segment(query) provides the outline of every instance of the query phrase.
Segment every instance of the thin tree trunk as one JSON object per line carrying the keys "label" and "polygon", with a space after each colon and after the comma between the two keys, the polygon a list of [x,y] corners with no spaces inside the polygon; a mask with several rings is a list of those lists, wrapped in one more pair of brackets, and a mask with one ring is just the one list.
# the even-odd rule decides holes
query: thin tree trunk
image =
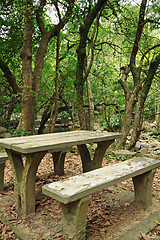
{"label": "thin tree trunk", "polygon": [[54,112],[53,117],[51,116],[52,117],[50,129],[50,132],[54,132],[55,126],[56,121],[58,113],[58,102],[59,96],[58,89],[58,85],[59,69],[59,57],[60,41],[60,32],[58,32],[57,35],[57,41],[56,56],[56,69],[55,84],[55,97]]}
{"label": "thin tree trunk", "polygon": [[89,130],[93,131],[94,129],[94,103],[92,93],[91,85],[90,80],[90,79],[89,75],[86,82],[87,86],[87,93],[88,97],[89,109]]}
{"label": "thin tree trunk", "polygon": [[123,122],[122,131],[122,136],[117,145],[117,147],[124,147],[127,139],[128,134],[130,130],[131,124],[132,122],[133,110],[137,101],[137,97],[141,87],[139,86],[141,85],[136,85],[129,98],[127,98],[126,103],[125,113],[125,117]]}
{"label": "thin tree trunk", "polygon": [[87,88],[87,92],[89,107],[89,130],[93,131],[94,129],[94,104],[91,85],[90,79],[90,75],[89,75],[91,68],[93,64],[94,56],[94,48],[98,34],[99,21],[102,11],[103,7],[98,15],[94,29],[91,36],[91,59],[88,67],[87,64],[87,57],[86,60],[86,71],[85,76]]}
{"label": "thin tree trunk", "polygon": [[133,149],[136,143],[140,136],[142,124],[143,124],[143,120],[144,104],[144,100],[141,95],[136,106],[136,108],[134,118],[133,125],[133,129],[131,137],[131,140],[129,146],[127,147],[129,150]]}
{"label": "thin tree trunk", "polygon": [[160,106],[158,103],[156,110],[156,116],[155,118],[157,129],[158,132],[160,129]]}
{"label": "thin tree trunk", "polygon": [[100,11],[105,4],[107,2],[104,0],[98,0],[94,7],[92,9],[89,14],[86,18],[85,22],[80,28],[80,39],[79,44],[77,50],[78,59],[77,63],[76,76],[76,80],[74,83],[76,89],[77,95],[76,103],[77,107],[80,125],[81,129],[85,129],[87,128],[86,123],[86,119],[85,110],[83,104],[83,89],[85,81],[86,80],[84,76],[85,67],[86,53],[86,47],[88,35],[88,33],[92,24],[94,20],[97,16]]}

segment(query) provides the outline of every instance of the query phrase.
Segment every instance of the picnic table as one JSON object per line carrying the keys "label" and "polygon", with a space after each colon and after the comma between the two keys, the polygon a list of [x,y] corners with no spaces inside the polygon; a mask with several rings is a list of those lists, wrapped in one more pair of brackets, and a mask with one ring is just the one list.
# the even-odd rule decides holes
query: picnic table
{"label": "picnic table", "polygon": [[[53,156],[54,168],[55,174],[64,174],[64,163],[66,150],[71,148],[73,146],[77,146],[80,153],[82,162],[83,172],[86,172],[102,167],[102,161],[106,150],[115,140],[115,139],[120,137],[122,135],[119,133],[104,132],[86,131],[71,131],[69,132],[57,133],[27,136],[10,138],[0,139],[0,146],[6,150],[9,160],[10,160],[13,173],[14,185],[15,203],[17,211],[20,212],[24,215],[35,212],[35,187],[36,173],[40,162],[46,153],[50,152]],[[92,160],[88,149],[87,144],[91,144],[96,142],[97,146],[95,152]]]}

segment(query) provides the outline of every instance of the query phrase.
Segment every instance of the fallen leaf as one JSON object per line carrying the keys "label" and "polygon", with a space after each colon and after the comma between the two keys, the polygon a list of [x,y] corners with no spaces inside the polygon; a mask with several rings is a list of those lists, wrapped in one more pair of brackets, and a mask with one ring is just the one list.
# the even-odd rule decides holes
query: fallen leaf
{"label": "fallen leaf", "polygon": [[122,187],[122,189],[133,192],[133,190],[127,187]]}
{"label": "fallen leaf", "polygon": [[160,225],[160,222],[156,220],[154,220],[154,222]]}
{"label": "fallen leaf", "polygon": [[114,237],[110,236],[106,239],[108,240],[112,240],[113,238]]}
{"label": "fallen leaf", "polygon": [[110,216],[105,214],[101,214],[101,217],[105,219],[110,219]]}
{"label": "fallen leaf", "polygon": [[5,228],[6,231],[11,231],[13,229],[11,227],[6,225]]}
{"label": "fallen leaf", "polygon": [[104,226],[110,226],[112,224],[108,221],[107,220],[104,224]]}
{"label": "fallen leaf", "polygon": [[42,215],[48,215],[48,213],[46,212],[43,212],[38,214]]}
{"label": "fallen leaf", "polygon": [[43,232],[40,232],[38,236],[38,240],[41,240],[43,236]]}
{"label": "fallen leaf", "polygon": [[126,202],[125,202],[124,206],[125,204],[125,207],[131,206],[129,205],[132,204],[128,201]]}
{"label": "fallen leaf", "polygon": [[151,238],[144,233],[140,232],[140,233],[144,239],[145,240],[151,240]]}

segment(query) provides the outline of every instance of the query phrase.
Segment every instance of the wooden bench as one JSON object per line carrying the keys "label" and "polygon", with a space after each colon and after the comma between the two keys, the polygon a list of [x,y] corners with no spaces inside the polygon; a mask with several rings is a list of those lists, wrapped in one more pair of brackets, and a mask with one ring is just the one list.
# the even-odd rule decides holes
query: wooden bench
{"label": "wooden bench", "polygon": [[121,182],[129,178],[132,178],[134,186],[135,200],[136,202],[141,203],[146,207],[152,203],[152,185],[156,168],[160,167],[160,161],[156,159],[145,158],[141,157],[134,158],[126,161],[111,165],[101,168],[66,179],[48,184],[42,187],[42,192],[46,195],[59,201],[61,206],[62,211],[63,225],[63,235],[64,239],[72,239],[77,240],[81,238],[81,234],[86,228],[86,224],[88,207],[92,194],[100,190],[104,189],[113,185]]}
{"label": "wooden bench", "polygon": [[7,153],[0,153],[0,191],[2,191],[4,187],[4,174],[5,162],[8,158],[9,157],[5,154]]}

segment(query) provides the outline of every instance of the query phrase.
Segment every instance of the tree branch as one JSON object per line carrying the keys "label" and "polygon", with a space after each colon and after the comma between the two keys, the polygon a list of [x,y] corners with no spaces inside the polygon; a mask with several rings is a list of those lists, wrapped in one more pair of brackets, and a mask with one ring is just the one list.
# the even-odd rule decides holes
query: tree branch
{"label": "tree branch", "polygon": [[135,60],[139,47],[139,45],[143,29],[145,21],[144,19],[146,6],[147,2],[147,0],[142,0],[139,13],[139,21],[138,23],[137,30],[134,43],[130,59],[130,65],[133,76],[135,72]]}
{"label": "tree branch", "polygon": [[9,68],[7,64],[0,58],[0,67],[4,73],[4,75],[6,78],[9,84],[12,88],[14,93],[16,94],[21,92],[21,90],[18,85],[16,81],[16,78],[14,74],[13,75]]}
{"label": "tree branch", "polygon": [[39,28],[41,32],[41,34],[44,34],[46,31],[43,20],[42,21],[41,15],[43,11],[43,9],[46,3],[46,0],[41,0],[40,2],[40,6],[38,8],[36,12],[36,18]]}
{"label": "tree branch", "polygon": [[150,52],[152,50],[158,47],[160,47],[160,44],[158,44],[150,48],[145,52],[141,58],[140,62],[140,66],[142,66],[143,60],[145,56],[146,58],[146,54]]}

